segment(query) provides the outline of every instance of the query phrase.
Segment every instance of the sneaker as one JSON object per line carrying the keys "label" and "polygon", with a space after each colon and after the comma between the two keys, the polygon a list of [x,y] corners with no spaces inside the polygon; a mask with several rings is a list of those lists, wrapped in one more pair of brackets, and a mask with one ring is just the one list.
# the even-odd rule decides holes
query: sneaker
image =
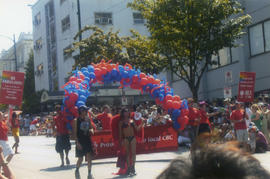
{"label": "sneaker", "polygon": [[133,166],[132,166],[130,171],[130,175],[136,175],[135,167]]}
{"label": "sneaker", "polygon": [[130,172],[131,170],[129,166],[125,174],[126,175],[130,175]]}

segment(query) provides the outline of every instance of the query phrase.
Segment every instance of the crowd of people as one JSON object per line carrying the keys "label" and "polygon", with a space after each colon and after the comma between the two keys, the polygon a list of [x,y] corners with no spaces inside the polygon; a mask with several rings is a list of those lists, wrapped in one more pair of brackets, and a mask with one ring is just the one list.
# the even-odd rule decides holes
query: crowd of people
{"label": "crowd of people", "polygon": [[[170,115],[160,107],[150,102],[146,102],[135,106],[122,108],[113,106],[105,105],[101,107],[93,106],[89,108],[86,106],[82,106],[78,109],[79,117],[72,122],[72,130],[67,129],[67,124],[71,122],[65,118],[60,105],[55,105],[55,111],[46,115],[30,116],[32,115],[19,115],[14,112],[9,120],[6,114],[0,113],[0,148],[3,154],[3,161],[6,163],[10,162],[14,154],[18,152],[20,133],[24,135],[43,135],[56,137],[56,144],[55,148],[60,157],[62,168],[65,164],[70,166],[69,155],[71,148],[70,138],[74,138],[76,145],[76,155],[77,159],[75,174],[79,177],[79,169],[85,156],[88,163],[89,178],[92,178],[92,160],[95,155],[95,149],[92,144],[91,137],[96,131],[109,130],[116,128],[118,140],[117,146],[120,153],[118,161],[124,163],[122,174],[135,175],[136,147],[136,133],[145,126],[158,126],[172,123]],[[204,146],[212,144],[218,144],[236,140],[244,150],[251,153],[260,152],[265,152],[269,149],[270,135],[270,108],[269,104],[265,102],[251,103],[242,103],[236,100],[225,99],[222,104],[214,102],[210,103],[205,101],[195,102],[192,98],[188,98],[188,122],[183,130],[178,131],[178,142],[180,146],[184,145],[190,147],[192,152],[192,146]],[[8,131],[14,136],[15,144],[11,147],[8,143]],[[199,145],[197,142],[203,135],[203,139]],[[124,150],[125,158],[122,154]]]}
{"label": "crowd of people", "polygon": [[222,142],[235,140],[239,141],[246,150],[252,153],[259,152],[266,152],[269,148],[270,139],[269,135],[270,131],[270,115],[269,104],[265,102],[251,103],[243,103],[236,100],[225,99],[222,104],[217,105],[217,102],[209,103],[202,101],[195,103],[192,98],[188,99],[189,109],[189,121],[184,131],[179,132],[179,145],[185,145],[190,146],[200,134],[206,132],[216,136],[218,142]]}

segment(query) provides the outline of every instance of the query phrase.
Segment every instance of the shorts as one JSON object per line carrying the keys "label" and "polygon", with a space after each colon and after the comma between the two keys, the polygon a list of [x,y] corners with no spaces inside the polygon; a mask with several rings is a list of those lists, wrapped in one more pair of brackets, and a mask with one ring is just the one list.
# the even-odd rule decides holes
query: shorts
{"label": "shorts", "polygon": [[209,125],[205,123],[203,123],[199,125],[199,130],[198,134],[205,133],[210,133],[211,131]]}
{"label": "shorts", "polygon": [[47,129],[47,134],[53,134],[53,130],[51,129]]}
{"label": "shorts", "polygon": [[82,150],[79,150],[76,145],[76,157],[84,157],[87,153],[91,153],[93,155],[94,153],[92,145],[92,142],[90,141],[88,142],[80,143],[82,147]]}
{"label": "shorts", "polygon": [[3,149],[3,153],[4,157],[6,157],[10,155],[13,155],[14,153],[14,152],[10,146],[8,142],[9,141],[0,140],[0,145]]}
{"label": "shorts", "polygon": [[15,138],[15,135],[17,138],[20,134],[19,131],[21,130],[18,128],[12,128],[12,134]]}
{"label": "shorts", "polygon": [[69,137],[69,135],[58,135],[60,136],[56,136],[56,144],[55,149],[57,153],[61,153],[65,150],[71,150],[71,145]]}
{"label": "shorts", "polygon": [[244,142],[248,143],[248,133],[247,129],[238,129],[240,130],[236,130],[236,137],[239,142]]}
{"label": "shorts", "polygon": [[35,131],[36,130],[36,126],[33,124],[31,125],[30,126],[30,131]]}

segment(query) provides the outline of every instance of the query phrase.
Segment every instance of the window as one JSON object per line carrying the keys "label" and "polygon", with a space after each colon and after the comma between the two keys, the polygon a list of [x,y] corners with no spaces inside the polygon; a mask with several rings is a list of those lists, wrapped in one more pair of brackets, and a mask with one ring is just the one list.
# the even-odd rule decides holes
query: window
{"label": "window", "polygon": [[141,13],[133,13],[133,20],[134,24],[144,24],[144,19]]}
{"label": "window", "polygon": [[110,24],[112,24],[112,13],[95,13],[95,24],[105,25]]}
{"label": "window", "polygon": [[250,27],[249,28],[249,37],[250,55],[252,56],[264,53],[268,51],[270,51],[270,20],[268,20],[257,24]]}
{"label": "window", "polygon": [[60,5],[61,5],[67,0],[60,0]]}
{"label": "window", "polygon": [[41,17],[40,12],[36,15],[35,15],[33,23],[34,27],[35,26],[39,25],[41,22]]}
{"label": "window", "polygon": [[39,38],[39,39],[35,41],[34,48],[34,50],[40,50],[42,47],[42,38]]}
{"label": "window", "polygon": [[72,52],[68,52],[65,50],[69,50],[71,47],[71,45],[67,46],[67,47],[63,49],[63,56],[65,60],[71,57],[72,57]]}
{"label": "window", "polygon": [[218,51],[220,52],[216,55],[212,55],[212,61],[216,63],[213,64],[208,66],[208,69],[213,69],[217,68],[230,64],[239,60],[239,55],[238,48],[224,48]]}
{"label": "window", "polygon": [[62,25],[62,32],[64,32],[70,28],[70,16],[69,15],[66,17],[61,21]]}
{"label": "window", "polygon": [[264,52],[264,48],[263,35],[263,31],[262,24],[257,24],[259,25],[254,26],[249,29],[250,41],[251,56],[252,55],[254,55],[259,54]]}
{"label": "window", "polygon": [[43,74],[43,63],[42,63],[40,64],[36,67],[35,75],[37,76],[41,76],[39,75]]}

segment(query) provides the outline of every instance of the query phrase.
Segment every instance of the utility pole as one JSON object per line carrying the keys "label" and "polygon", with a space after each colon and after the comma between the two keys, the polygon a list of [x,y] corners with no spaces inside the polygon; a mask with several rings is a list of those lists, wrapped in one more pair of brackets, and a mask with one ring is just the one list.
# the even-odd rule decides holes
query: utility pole
{"label": "utility pole", "polygon": [[14,53],[15,65],[15,71],[17,72],[18,71],[17,66],[17,60],[16,47],[15,34],[13,36],[14,49]]}
{"label": "utility pole", "polygon": [[[77,0],[77,8],[78,22],[78,30],[81,31],[81,19],[80,6],[80,0]],[[79,37],[79,41],[83,40],[82,39],[82,35],[80,33]]]}

